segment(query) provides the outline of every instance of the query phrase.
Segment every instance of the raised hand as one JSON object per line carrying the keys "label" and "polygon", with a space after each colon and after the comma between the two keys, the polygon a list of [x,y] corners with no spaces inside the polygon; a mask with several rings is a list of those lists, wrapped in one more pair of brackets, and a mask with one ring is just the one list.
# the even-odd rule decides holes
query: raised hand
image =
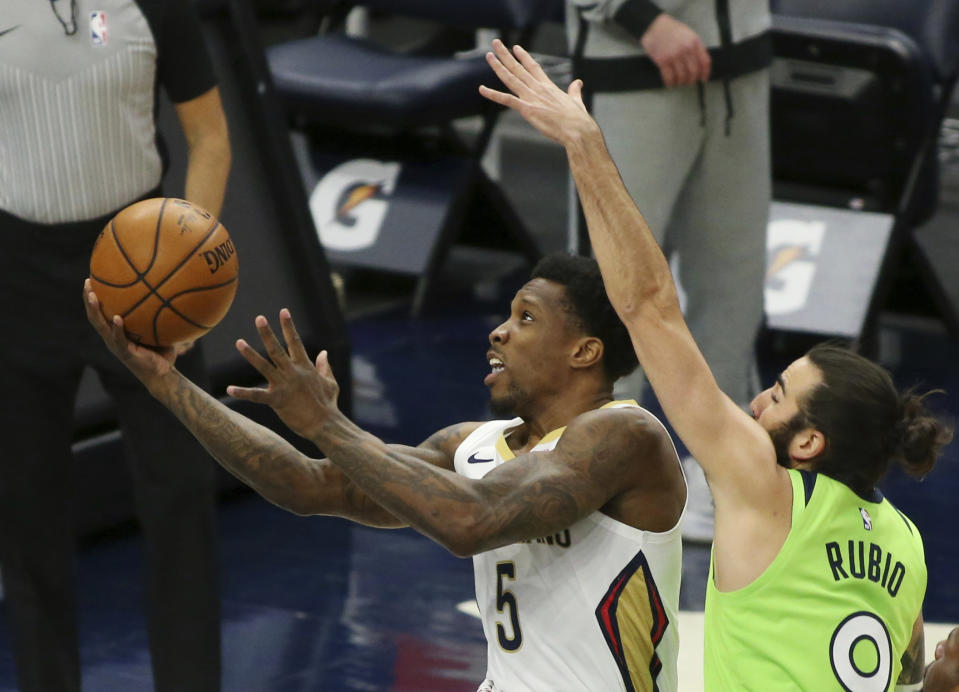
{"label": "raised hand", "polygon": [[484,85],[479,88],[480,94],[490,100],[519,112],[525,119],[545,136],[564,145],[573,138],[585,130],[598,131],[598,127],[588,112],[582,100],[582,81],[577,79],[572,82],[567,93],[555,85],[529,53],[520,46],[514,46],[512,53],[498,38],[491,43],[493,50],[486,55],[487,61],[501,81],[512,93],[494,90]]}
{"label": "raised hand", "polygon": [[128,339],[124,330],[122,317],[118,315],[109,320],[102,311],[98,298],[92,290],[90,280],[86,278],[83,289],[84,303],[88,320],[114,355],[139,379],[151,390],[162,377],[173,371],[173,364],[177,355],[193,345],[185,344],[178,348],[155,349],[142,346]]}
{"label": "raised hand", "polygon": [[659,69],[665,86],[669,87],[685,85],[708,81],[711,70],[711,59],[699,35],[688,26],[665,13],[661,13],[653,21],[641,38],[643,48]]}
{"label": "raised hand", "polygon": [[286,347],[282,346],[264,316],[255,318],[255,325],[268,357],[262,356],[243,339],[236,341],[236,347],[241,354],[267,381],[266,387],[248,387],[228,386],[227,393],[236,398],[270,406],[290,429],[308,439],[314,439],[324,422],[334,413],[338,413],[336,405],[339,388],[328,363],[326,350],[321,351],[314,363],[308,356],[288,309],[280,310],[280,324]]}

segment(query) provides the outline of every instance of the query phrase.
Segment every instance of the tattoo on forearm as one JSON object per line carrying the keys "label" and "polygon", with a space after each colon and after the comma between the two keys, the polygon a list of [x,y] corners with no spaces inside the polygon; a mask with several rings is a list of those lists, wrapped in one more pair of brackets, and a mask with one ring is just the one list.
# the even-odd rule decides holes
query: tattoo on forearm
{"label": "tattoo on forearm", "polygon": [[[413,526],[442,541],[446,531],[458,517],[476,514],[484,517],[484,525],[479,529],[483,534],[497,537],[508,542],[545,532],[538,527],[552,526],[559,517],[575,518],[577,511],[576,499],[566,488],[544,482],[524,484],[522,493],[515,492],[516,485],[505,478],[493,488],[441,470],[393,450],[388,450],[382,462],[376,465],[361,463],[384,453],[375,443],[365,442],[337,455],[348,475],[382,505],[408,520]],[[496,498],[488,496],[490,491],[500,493]]]}
{"label": "tattoo on forearm", "polygon": [[923,681],[924,671],[924,641],[921,628],[917,637],[915,631],[912,640],[904,653],[902,657],[902,670],[899,677],[899,683],[905,685],[919,683]]}
{"label": "tattoo on forearm", "polygon": [[[614,488],[622,454],[623,427],[620,423],[612,430],[606,417],[581,426],[574,438],[564,444],[564,451],[549,453],[563,457],[565,463],[536,463],[539,453],[521,463],[511,462],[496,469],[480,483],[428,464],[408,453],[390,448],[343,419],[332,423],[317,444],[323,445],[330,458],[371,498],[424,533],[444,543],[456,521],[463,517],[481,517],[477,540],[489,539],[500,545],[537,536],[568,526],[596,507],[584,505],[584,487],[598,483]],[[455,426],[433,436],[422,446],[447,451],[450,455],[464,437]]]}
{"label": "tattoo on forearm", "polygon": [[185,378],[181,378],[167,403],[170,409],[219,463],[230,472],[254,488],[270,501],[287,508],[296,510],[298,499],[298,489],[303,487],[304,476],[312,475],[312,470],[304,462],[305,458],[280,436],[233,411],[194,385]]}

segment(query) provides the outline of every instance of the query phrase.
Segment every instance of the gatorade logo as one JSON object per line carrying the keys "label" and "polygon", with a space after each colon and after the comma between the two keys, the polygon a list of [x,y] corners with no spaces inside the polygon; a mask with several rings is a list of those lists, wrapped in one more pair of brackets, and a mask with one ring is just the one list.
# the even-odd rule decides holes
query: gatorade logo
{"label": "gatorade logo", "polygon": [[378,239],[402,166],[396,162],[385,162],[368,159],[353,159],[337,166],[320,179],[310,197],[310,208],[321,243],[327,248],[342,251],[359,251],[373,246]]}
{"label": "gatorade logo", "polygon": [[817,260],[826,230],[826,223],[815,221],[810,222],[793,219],[781,219],[770,222],[767,232],[767,269],[765,281],[765,308],[768,315],[788,314],[800,310],[806,305],[815,274]]}

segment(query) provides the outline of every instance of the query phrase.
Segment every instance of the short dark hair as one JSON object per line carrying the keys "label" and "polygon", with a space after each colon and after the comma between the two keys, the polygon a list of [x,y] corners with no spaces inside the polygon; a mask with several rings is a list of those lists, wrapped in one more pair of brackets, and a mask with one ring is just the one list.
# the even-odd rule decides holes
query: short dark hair
{"label": "short dark hair", "polygon": [[816,470],[844,483],[861,495],[868,495],[887,472],[891,462],[898,462],[910,475],[921,478],[932,470],[942,449],[952,438],[952,428],[929,411],[924,400],[931,392],[919,395],[914,389],[900,394],[887,370],[864,357],[834,343],[821,343],[809,350],[805,356],[820,370],[822,382],[800,400],[799,428],[811,427],[823,432],[827,446]]}
{"label": "short dark hair", "polygon": [[572,318],[573,324],[585,334],[600,339],[604,346],[603,365],[606,376],[611,383],[634,370],[638,363],[628,332],[609,301],[597,261],[588,257],[557,253],[544,256],[532,270],[531,279],[542,278],[562,285],[565,289],[567,314]]}

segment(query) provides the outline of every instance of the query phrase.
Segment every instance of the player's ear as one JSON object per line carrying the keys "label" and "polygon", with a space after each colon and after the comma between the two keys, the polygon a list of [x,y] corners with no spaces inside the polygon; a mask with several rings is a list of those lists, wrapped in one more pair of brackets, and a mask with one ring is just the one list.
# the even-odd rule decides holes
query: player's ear
{"label": "player's ear", "polygon": [[573,367],[578,368],[583,368],[592,366],[596,364],[602,359],[604,351],[604,346],[601,340],[592,336],[580,338],[574,343],[571,355],[571,362]]}
{"label": "player's ear", "polygon": [[819,430],[810,427],[802,429],[796,433],[790,443],[788,449],[790,457],[798,461],[807,461],[812,460],[822,454],[826,446],[826,442],[824,434]]}

